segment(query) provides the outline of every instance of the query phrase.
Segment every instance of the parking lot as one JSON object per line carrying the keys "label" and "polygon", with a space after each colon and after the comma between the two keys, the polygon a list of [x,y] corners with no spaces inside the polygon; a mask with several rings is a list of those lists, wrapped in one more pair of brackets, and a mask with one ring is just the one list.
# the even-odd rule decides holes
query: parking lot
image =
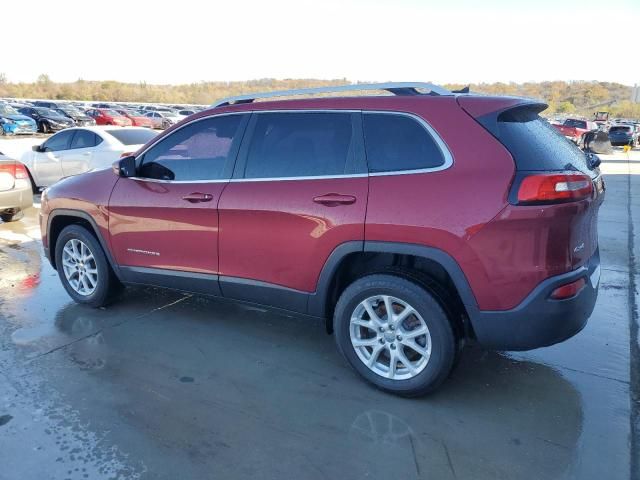
{"label": "parking lot", "polygon": [[602,277],[597,307],[584,332],[562,344],[529,352],[501,353],[469,347],[456,371],[438,392],[425,398],[406,400],[374,390],[357,377],[340,357],[322,321],[207,298],[147,288],[128,288],[117,305],[95,311],[73,303],[41,251],[37,201],[20,222],[0,225],[0,450],[3,459],[0,478],[79,479],[282,478],[513,479],[638,479],[640,430],[636,283],[640,241],[634,239],[634,222],[640,218],[640,153],[636,150],[627,155],[617,148],[614,155],[602,157],[607,190],[599,225]]}

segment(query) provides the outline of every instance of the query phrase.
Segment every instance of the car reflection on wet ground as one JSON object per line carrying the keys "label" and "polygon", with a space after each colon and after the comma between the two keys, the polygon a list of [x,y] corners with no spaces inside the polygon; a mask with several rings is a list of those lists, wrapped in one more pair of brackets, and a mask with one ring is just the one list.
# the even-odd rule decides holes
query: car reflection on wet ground
{"label": "car reflection on wet ground", "polygon": [[207,298],[148,288],[129,288],[112,307],[94,310],[74,304],[64,292],[55,272],[41,254],[36,207],[20,222],[0,225],[0,479],[111,478],[134,479],[275,478],[522,479],[630,479],[637,475],[637,430],[630,396],[634,393],[630,333],[630,313],[635,305],[635,293],[628,290],[636,268],[630,258],[632,218],[640,218],[640,167],[620,155],[604,162],[608,190],[600,221],[600,241],[603,266],[599,300],[589,324],[581,334],[560,345],[525,353],[498,353],[470,347],[450,380],[433,396],[408,400],[381,393],[362,382],[343,362],[320,321]]}

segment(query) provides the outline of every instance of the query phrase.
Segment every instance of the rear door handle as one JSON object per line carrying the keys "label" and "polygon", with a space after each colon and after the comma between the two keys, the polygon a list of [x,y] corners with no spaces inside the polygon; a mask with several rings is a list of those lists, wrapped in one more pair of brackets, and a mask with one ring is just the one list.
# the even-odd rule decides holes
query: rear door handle
{"label": "rear door handle", "polygon": [[213,195],[204,193],[196,192],[185,195],[182,199],[191,203],[209,202],[213,199]]}
{"label": "rear door handle", "polygon": [[313,202],[328,206],[332,206],[347,205],[352,204],[356,202],[356,197],[351,195],[345,195],[339,194],[332,193],[314,197]]}

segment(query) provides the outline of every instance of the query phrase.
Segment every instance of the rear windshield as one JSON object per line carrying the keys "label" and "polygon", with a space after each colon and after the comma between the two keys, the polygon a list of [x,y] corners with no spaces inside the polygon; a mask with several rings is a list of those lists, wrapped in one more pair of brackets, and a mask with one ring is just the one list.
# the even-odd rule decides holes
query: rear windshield
{"label": "rear windshield", "polygon": [[587,128],[587,122],[582,120],[571,119],[567,119],[564,123],[565,126],[578,128],[585,129]]}
{"label": "rear windshield", "polygon": [[627,133],[631,132],[632,128],[631,126],[612,126],[609,131],[612,132],[623,132]]}
{"label": "rear windshield", "polygon": [[497,119],[497,128],[491,131],[509,151],[512,155],[518,170],[540,171],[559,170],[577,170],[586,173],[590,173],[587,163],[585,154],[574,144],[568,140],[546,121],[538,115],[539,108],[525,106],[512,109],[500,114]]}
{"label": "rear windshield", "polygon": [[146,143],[157,135],[157,132],[147,129],[107,129],[105,131],[114,137],[120,142],[125,145],[141,145]]}

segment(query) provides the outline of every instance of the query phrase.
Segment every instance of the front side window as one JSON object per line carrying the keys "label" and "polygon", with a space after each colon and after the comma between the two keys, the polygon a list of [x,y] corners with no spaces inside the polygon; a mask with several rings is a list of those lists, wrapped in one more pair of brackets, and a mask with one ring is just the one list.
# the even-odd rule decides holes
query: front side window
{"label": "front side window", "polygon": [[405,115],[374,113],[364,113],[363,118],[363,123],[365,138],[365,148],[368,166],[371,173],[399,171],[406,171],[441,167],[446,162],[442,151],[430,133],[415,119]]}
{"label": "front side window", "polygon": [[192,123],[172,133],[144,154],[140,170],[140,176],[153,179],[183,181],[202,181],[223,179],[229,177],[227,165],[235,158],[237,133],[242,123],[244,115],[228,115],[210,118]]}
{"label": "front side window", "polygon": [[246,178],[281,178],[334,175],[344,175],[348,160],[353,154],[353,137],[351,114],[335,112],[307,113],[257,113],[254,131],[248,151],[244,176]]}
{"label": "front side window", "polygon": [[66,130],[68,131],[63,131],[53,136],[43,144],[43,151],[56,151],[65,150],[69,148],[70,140],[73,135],[74,131],[72,130]]}

